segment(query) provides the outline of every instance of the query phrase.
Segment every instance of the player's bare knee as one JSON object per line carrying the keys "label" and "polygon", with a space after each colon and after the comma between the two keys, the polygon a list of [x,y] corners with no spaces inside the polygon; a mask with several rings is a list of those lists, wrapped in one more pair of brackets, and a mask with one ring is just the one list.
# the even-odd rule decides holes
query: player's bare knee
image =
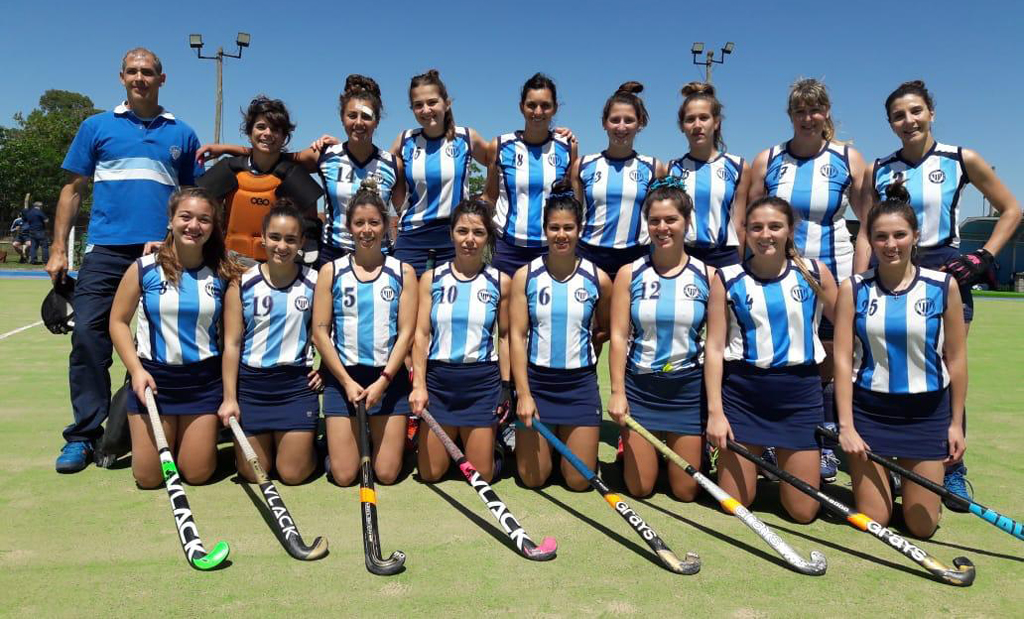
{"label": "player's bare knee", "polygon": [[399,465],[387,464],[383,464],[374,467],[375,473],[376,481],[382,485],[390,485],[395,483],[401,470],[400,463]]}
{"label": "player's bare knee", "polygon": [[144,490],[149,490],[159,488],[163,483],[162,477],[158,474],[148,474],[137,472],[133,472],[133,474],[137,487]]}

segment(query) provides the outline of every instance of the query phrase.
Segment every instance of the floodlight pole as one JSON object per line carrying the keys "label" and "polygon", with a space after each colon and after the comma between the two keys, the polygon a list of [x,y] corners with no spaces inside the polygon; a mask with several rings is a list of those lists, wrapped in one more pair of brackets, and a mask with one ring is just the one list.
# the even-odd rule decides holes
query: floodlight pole
{"label": "floodlight pole", "polygon": [[216,91],[214,137],[214,143],[220,143],[222,136],[223,84],[223,61],[224,57],[240,59],[243,47],[248,47],[250,39],[248,34],[239,32],[237,41],[238,51],[234,54],[224,52],[223,47],[218,47],[217,53],[213,56],[204,56],[201,51],[203,45],[199,35],[190,35],[190,47],[196,49],[198,59],[208,59],[216,61]]}
{"label": "floodlight pole", "polygon": [[705,68],[705,83],[712,84],[712,76],[713,64],[723,64],[725,60],[725,56],[732,53],[735,46],[733,42],[728,42],[721,50],[721,55],[720,59],[716,59],[714,50],[708,50],[704,59],[698,61],[698,56],[704,51],[704,45],[702,42],[695,42],[691,48],[691,52],[693,56],[693,64],[698,65],[703,65]]}

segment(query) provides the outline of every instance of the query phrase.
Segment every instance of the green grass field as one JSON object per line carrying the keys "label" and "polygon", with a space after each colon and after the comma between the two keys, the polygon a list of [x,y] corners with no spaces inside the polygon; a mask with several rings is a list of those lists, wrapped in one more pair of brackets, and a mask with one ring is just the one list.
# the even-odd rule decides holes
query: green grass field
{"label": "green grass field", "polygon": [[[555,484],[540,491],[526,490],[507,477],[494,488],[535,539],[553,535],[560,545],[557,560],[536,564],[518,556],[472,489],[459,476],[435,485],[420,484],[411,473],[393,487],[378,487],[380,528],[385,555],[398,548],[407,552],[406,572],[386,579],[364,570],[357,487],[338,488],[321,477],[299,487],[279,487],[307,542],[317,535],[329,537],[331,554],[317,563],[303,563],[286,556],[257,509],[258,490],[234,482],[229,445],[222,445],[220,469],[213,484],[187,488],[191,505],[207,547],[222,538],[232,544],[231,566],[205,574],[186,566],[163,490],[138,491],[127,468],[103,471],[92,466],[78,475],[57,476],[52,464],[62,443],[60,429],[71,420],[67,382],[68,336],[53,336],[40,325],[0,341],[0,589],[0,614],[16,616],[197,615],[221,612],[238,615],[523,615],[804,616],[1019,616],[1024,605],[1024,545],[974,516],[946,513],[934,539],[919,544],[946,564],[966,554],[977,566],[977,582],[966,590],[932,582],[923,570],[876,540],[830,517],[803,527],[783,516],[774,485],[763,481],[753,511],[803,555],[816,548],[828,556],[828,574],[816,578],[793,573],[741,521],[722,513],[705,497],[695,504],[678,503],[660,492],[645,500],[625,498],[677,553],[698,551],[704,564],[698,576],[677,576],[662,569],[646,546],[595,492],[575,493]],[[1002,300],[979,300],[970,341],[970,430],[967,459],[979,501],[1015,518],[1024,517],[1024,461],[1021,457],[1024,349],[1024,303]],[[36,321],[46,281],[0,280],[0,334]],[[613,459],[616,430],[609,425],[602,433],[601,474],[614,489],[623,487]],[[840,500],[853,501],[843,474],[829,491]]]}

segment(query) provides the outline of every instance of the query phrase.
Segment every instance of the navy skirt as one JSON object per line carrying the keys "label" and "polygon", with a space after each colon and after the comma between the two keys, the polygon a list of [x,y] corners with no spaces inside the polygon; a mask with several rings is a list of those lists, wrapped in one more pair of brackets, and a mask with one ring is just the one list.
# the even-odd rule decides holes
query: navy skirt
{"label": "navy skirt", "polygon": [[580,242],[576,249],[578,255],[591,261],[613,279],[621,267],[634,261],[650,253],[650,245],[637,245],[633,247],[618,249],[590,245]]}
{"label": "navy skirt", "polygon": [[595,365],[577,369],[555,369],[529,364],[527,369],[528,383],[541,421],[547,425],[590,426],[600,426],[602,412]]}
{"label": "navy skirt", "polygon": [[635,373],[627,370],[625,374],[625,393],[629,406],[630,415],[648,430],[668,432],[683,435],[702,435],[703,421],[706,416],[706,404],[703,392],[703,369],[698,366],[674,372]]}
{"label": "navy skirt", "polygon": [[722,391],[723,410],[737,442],[763,446],[771,446],[791,450],[810,450],[818,448],[814,429],[824,421],[821,380],[816,364],[764,369],[737,360],[725,363]]}
{"label": "navy skirt", "polygon": [[496,411],[501,393],[501,381],[499,368],[497,362],[489,362],[458,364],[430,361],[427,368],[426,381],[429,397],[429,412],[442,425],[461,427],[491,427],[497,422]]}
{"label": "navy skirt", "polygon": [[[141,360],[142,366],[153,378],[157,386],[155,400],[160,415],[182,415],[215,414],[223,401],[223,388],[220,355],[196,363],[181,365],[170,365],[148,360]],[[145,402],[140,402],[133,390],[127,400],[128,411],[133,414],[146,413]]]}
{"label": "navy skirt", "polygon": [[447,217],[430,223],[411,231],[401,231],[398,236],[393,254],[399,260],[412,266],[415,270],[417,277],[421,276],[426,269],[426,265],[428,258],[428,250],[435,250],[435,264],[439,265],[452,260],[456,254],[452,242],[450,230],[450,221]]}
{"label": "navy skirt", "polygon": [[491,264],[495,268],[509,276],[513,276],[518,269],[538,257],[548,254],[548,247],[521,247],[507,242],[501,238],[496,238]]}
{"label": "navy skirt", "polygon": [[238,400],[241,413],[241,426],[247,435],[278,431],[303,430],[315,430],[319,416],[319,395],[308,387],[308,374],[311,368],[289,365],[264,368],[255,368],[240,363],[238,378]]}
{"label": "navy skirt", "polygon": [[707,265],[716,268],[740,264],[741,259],[736,246],[713,246],[707,247],[686,245],[686,250],[687,254],[691,255]]}
{"label": "navy skirt", "polygon": [[[410,411],[408,399],[411,387],[407,371],[401,367],[377,404],[371,409],[366,410],[368,415],[408,415]],[[348,401],[345,391],[330,371],[325,371],[321,373],[325,386],[323,402],[323,416],[356,416],[356,408]],[[365,388],[379,378],[384,368],[359,365],[344,366],[350,377]]]}
{"label": "navy skirt", "polygon": [[919,460],[944,460],[948,455],[948,431],[951,420],[950,396],[948,388],[936,391],[914,394],[892,394],[875,392],[855,386],[853,398],[854,428],[875,454],[890,457],[898,457]]}

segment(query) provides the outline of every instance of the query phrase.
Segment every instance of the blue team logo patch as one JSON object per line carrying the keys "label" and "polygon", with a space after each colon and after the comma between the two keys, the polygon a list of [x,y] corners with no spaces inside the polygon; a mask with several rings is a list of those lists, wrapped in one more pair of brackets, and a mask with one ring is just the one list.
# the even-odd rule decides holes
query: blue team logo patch
{"label": "blue team logo patch", "polygon": [[372,177],[378,186],[382,186],[385,182],[385,178],[383,174],[379,171],[375,171],[368,175]]}
{"label": "blue team logo patch", "polygon": [[917,300],[914,306],[915,312],[922,317],[926,317],[934,315],[936,309],[934,300],[928,298]]}
{"label": "blue team logo patch", "polygon": [[455,144],[450,143],[446,145],[444,151],[447,157],[455,157],[457,149]]}
{"label": "blue team logo patch", "polygon": [[946,178],[945,173],[941,170],[934,170],[928,174],[929,181],[935,184],[940,184],[944,182]]}
{"label": "blue team logo patch", "polygon": [[294,306],[298,311],[303,312],[307,311],[310,307],[310,303],[308,297],[305,296],[301,296],[296,298],[294,302]]}
{"label": "blue team logo patch", "polygon": [[692,284],[688,284],[683,287],[683,295],[688,299],[697,299],[700,295],[700,291],[698,287]]}
{"label": "blue team logo patch", "polygon": [[480,302],[485,304],[489,304],[493,298],[492,293],[488,290],[479,290],[477,293],[477,297]]}
{"label": "blue team logo patch", "polygon": [[832,179],[836,177],[839,173],[839,169],[837,167],[830,164],[824,164],[819,169],[819,174],[827,178]]}
{"label": "blue team logo patch", "polygon": [[811,290],[804,286],[796,286],[790,290],[790,294],[792,298],[796,301],[801,303],[811,298]]}
{"label": "blue team logo patch", "polygon": [[574,293],[574,297],[578,302],[582,303],[586,302],[589,298],[589,294],[586,289],[582,288],[577,288]]}
{"label": "blue team logo patch", "polygon": [[160,295],[164,295],[167,292],[168,288],[168,282],[164,281],[160,283],[159,292]]}
{"label": "blue team logo patch", "polygon": [[680,178],[685,181],[689,176],[691,172],[689,169],[682,169],[681,171]]}
{"label": "blue team logo patch", "polygon": [[728,182],[734,181],[734,175],[732,171],[722,167],[717,170],[716,174],[719,179]]}
{"label": "blue team logo patch", "polygon": [[629,172],[629,177],[631,181],[643,184],[648,181],[648,176],[645,171],[637,170],[633,170]]}
{"label": "blue team logo patch", "polygon": [[215,296],[215,287],[213,281],[209,281],[204,285],[204,290],[207,295],[211,297]]}
{"label": "blue team logo patch", "polygon": [[561,167],[563,164],[559,155],[555,153],[550,153],[547,158],[547,161],[549,165],[557,167]]}
{"label": "blue team logo patch", "polygon": [[171,155],[172,160],[177,161],[182,153],[181,149],[177,146],[171,146],[169,149],[170,157]]}
{"label": "blue team logo patch", "polygon": [[386,286],[381,289],[380,294],[380,298],[386,302],[392,302],[396,297],[396,290],[390,286]]}

